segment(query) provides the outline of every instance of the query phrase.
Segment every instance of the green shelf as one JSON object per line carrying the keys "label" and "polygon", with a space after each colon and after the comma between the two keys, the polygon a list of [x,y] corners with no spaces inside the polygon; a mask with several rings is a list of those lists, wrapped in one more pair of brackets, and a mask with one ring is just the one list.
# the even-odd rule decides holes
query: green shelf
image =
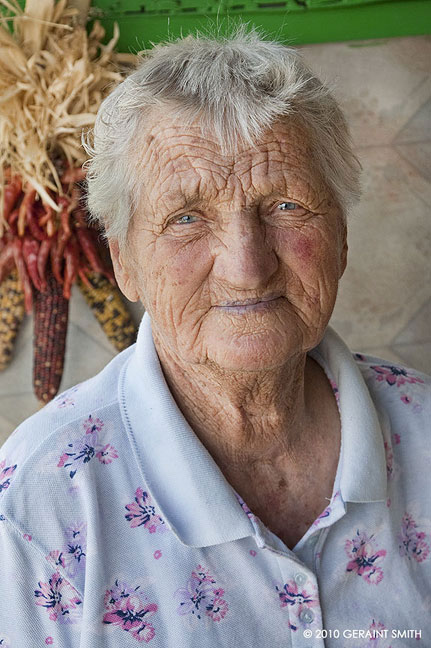
{"label": "green shelf", "polygon": [[171,36],[184,36],[197,30],[206,31],[212,25],[217,24],[222,34],[233,20],[240,19],[263,29],[269,36],[294,45],[307,43],[384,38],[398,36],[431,34],[431,0],[275,0],[271,1],[243,0],[93,0],[91,14],[100,20],[107,30],[107,37],[111,36],[114,22],[119,23],[120,31],[118,50],[135,53]]}

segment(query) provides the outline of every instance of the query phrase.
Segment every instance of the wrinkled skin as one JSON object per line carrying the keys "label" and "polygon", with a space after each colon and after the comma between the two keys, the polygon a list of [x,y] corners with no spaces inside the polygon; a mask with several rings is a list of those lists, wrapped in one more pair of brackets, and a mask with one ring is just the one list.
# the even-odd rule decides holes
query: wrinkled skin
{"label": "wrinkled skin", "polygon": [[[168,383],[183,413],[231,483],[253,509],[287,543],[293,545],[323,509],[331,492],[339,451],[339,418],[329,384],[320,367],[305,354],[320,342],[334,306],[339,281],[346,264],[346,233],[340,209],[314,164],[306,133],[295,124],[277,123],[253,149],[245,145],[232,157],[222,155],[216,139],[203,134],[198,124],[184,128],[176,124],[168,111],[147,123],[143,149],[137,161],[142,180],[142,192],[138,209],[130,223],[127,248],[120,249],[115,241],[109,242],[119,285],[129,299],[142,301],[151,317],[154,340]],[[310,451],[312,447],[321,468],[310,475]],[[270,500],[278,522],[264,513]],[[259,303],[238,307],[231,303],[253,299]],[[281,511],[289,512],[290,530],[286,530]],[[295,510],[308,510],[293,523]],[[262,484],[258,493],[251,489],[250,482]],[[308,497],[299,494],[306,489]]]}

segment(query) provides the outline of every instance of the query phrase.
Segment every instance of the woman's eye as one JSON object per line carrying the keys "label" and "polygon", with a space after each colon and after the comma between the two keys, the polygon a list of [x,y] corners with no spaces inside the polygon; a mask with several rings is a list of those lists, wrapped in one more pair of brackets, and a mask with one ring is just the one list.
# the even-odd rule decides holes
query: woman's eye
{"label": "woman's eye", "polygon": [[291,211],[301,207],[301,206],[294,202],[283,202],[278,205],[278,206],[280,210],[285,211]]}
{"label": "woman's eye", "polygon": [[177,224],[187,224],[192,223],[196,221],[197,217],[192,215],[187,214],[180,217],[174,221]]}

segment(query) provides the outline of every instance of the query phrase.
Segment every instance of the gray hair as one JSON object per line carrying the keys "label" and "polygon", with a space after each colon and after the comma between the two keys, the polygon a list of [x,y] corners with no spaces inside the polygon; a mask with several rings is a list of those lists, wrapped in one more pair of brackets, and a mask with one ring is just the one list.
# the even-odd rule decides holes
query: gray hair
{"label": "gray hair", "polygon": [[283,118],[292,118],[305,126],[310,137],[314,158],[344,215],[358,198],[360,165],[352,150],[346,121],[330,91],[306,66],[297,50],[263,38],[256,30],[241,24],[229,37],[196,35],[156,45],[153,49],[143,52],[139,67],[106,98],[99,109],[93,131],[93,143],[83,136],[83,143],[90,158],[87,162],[87,201],[92,220],[99,222],[108,238],[114,238],[125,244],[130,219],[139,204],[139,176],[132,151],[145,129],[145,117],[153,108],[173,106],[182,123],[192,123],[197,117],[204,131],[217,135],[223,154],[233,154],[239,144],[255,145],[261,136],[274,122]]}

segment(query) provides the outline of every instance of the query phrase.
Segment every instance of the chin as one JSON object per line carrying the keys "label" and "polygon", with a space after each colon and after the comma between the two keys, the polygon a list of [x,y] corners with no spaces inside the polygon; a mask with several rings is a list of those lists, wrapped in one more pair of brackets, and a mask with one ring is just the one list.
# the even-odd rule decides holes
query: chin
{"label": "chin", "polygon": [[215,341],[207,347],[208,351],[207,356],[211,362],[228,371],[247,371],[252,372],[270,370],[282,366],[292,357],[301,352],[300,345],[293,344],[294,340],[283,336],[283,340],[274,331],[255,334],[246,334],[239,337],[233,337]]}

